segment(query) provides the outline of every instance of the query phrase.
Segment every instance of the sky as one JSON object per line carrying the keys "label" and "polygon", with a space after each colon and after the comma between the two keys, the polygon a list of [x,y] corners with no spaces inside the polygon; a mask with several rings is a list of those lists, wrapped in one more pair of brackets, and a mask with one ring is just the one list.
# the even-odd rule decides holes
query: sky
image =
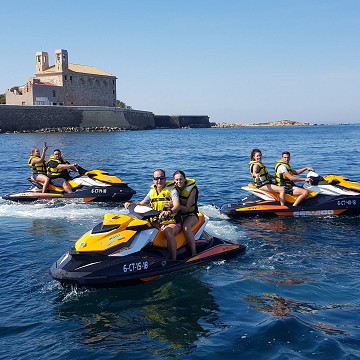
{"label": "sky", "polygon": [[0,17],[2,36],[0,47],[0,94],[12,87],[25,84],[35,73],[35,52],[48,51],[50,65],[55,64],[54,53],[56,49],[67,49],[70,63],[93,66],[117,76],[117,98],[134,109],[152,112],[157,115],[208,115],[213,123],[257,123],[287,120],[315,123],[360,123],[360,0],[101,0],[57,0],[18,0],[1,2]]}

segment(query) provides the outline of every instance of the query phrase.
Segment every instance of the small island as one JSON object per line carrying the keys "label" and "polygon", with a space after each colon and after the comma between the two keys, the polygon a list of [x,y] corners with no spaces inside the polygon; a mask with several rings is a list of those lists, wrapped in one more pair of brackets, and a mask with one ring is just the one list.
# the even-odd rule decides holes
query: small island
{"label": "small island", "polygon": [[298,122],[290,120],[281,120],[279,121],[272,122],[258,123],[249,124],[237,123],[220,123],[222,124],[211,123],[211,127],[220,128],[227,128],[244,127],[265,126],[310,126],[315,124]]}

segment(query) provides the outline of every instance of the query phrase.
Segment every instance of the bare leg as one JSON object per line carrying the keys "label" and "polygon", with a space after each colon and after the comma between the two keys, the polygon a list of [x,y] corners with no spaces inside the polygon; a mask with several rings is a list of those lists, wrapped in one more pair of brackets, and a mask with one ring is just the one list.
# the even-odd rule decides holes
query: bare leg
{"label": "bare leg", "polygon": [[280,203],[283,207],[285,204],[285,189],[284,187],[273,184],[267,184],[263,186],[260,189],[266,190],[272,193],[278,193],[279,195]]}
{"label": "bare leg", "polygon": [[192,226],[196,224],[198,220],[196,216],[187,216],[184,221],[183,224],[183,231],[185,235],[186,239],[191,250],[192,256],[193,256],[197,255],[195,243],[194,235],[192,231]]}
{"label": "bare leg", "polygon": [[167,241],[167,247],[169,251],[171,259],[172,260],[176,260],[177,248],[176,242],[176,238],[175,237],[178,232],[178,229],[175,224],[170,224],[165,227],[164,231]]}
{"label": "bare leg", "polygon": [[305,189],[298,187],[293,187],[293,195],[294,195],[298,196],[296,200],[293,204],[293,206],[297,206],[309,195],[309,191]]}
{"label": "bare leg", "polygon": [[46,192],[50,182],[50,180],[46,175],[42,175],[44,176],[44,181],[42,189],[42,193],[45,193]]}
{"label": "bare leg", "polygon": [[42,189],[42,193],[45,193],[50,182],[50,180],[46,175],[42,174],[38,174],[36,178],[36,182],[37,180],[38,182],[43,184]]}
{"label": "bare leg", "polygon": [[73,192],[71,187],[69,183],[66,181],[65,180],[62,186],[66,193],[71,193]]}

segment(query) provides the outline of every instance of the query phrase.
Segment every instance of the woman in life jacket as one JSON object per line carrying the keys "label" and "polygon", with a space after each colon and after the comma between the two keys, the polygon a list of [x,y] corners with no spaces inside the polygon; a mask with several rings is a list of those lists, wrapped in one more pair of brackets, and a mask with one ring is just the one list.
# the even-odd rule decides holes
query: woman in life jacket
{"label": "woman in life jacket", "polygon": [[159,217],[160,221],[160,230],[163,231],[167,240],[167,247],[170,254],[171,260],[176,260],[177,251],[176,236],[180,231],[182,218],[178,212],[180,204],[179,195],[175,187],[171,188],[166,180],[165,170],[157,169],[153,173],[153,183],[148,193],[142,201],[138,202],[126,202],[123,206],[127,209],[131,204],[142,205],[149,205],[154,209],[160,211]]}
{"label": "woman in life jacket", "polygon": [[280,204],[284,206],[285,204],[285,190],[283,187],[276,185],[272,183],[271,177],[263,163],[261,162],[262,156],[262,152],[258,149],[253,149],[250,156],[249,168],[255,185],[258,189],[265,190],[272,193],[279,193]]}
{"label": "woman in life jacket", "polygon": [[50,182],[49,178],[46,174],[47,171],[45,162],[45,158],[46,152],[48,148],[45,144],[42,153],[40,157],[40,152],[38,148],[33,148],[30,155],[28,160],[28,164],[31,168],[32,172],[32,177],[34,180],[39,182],[43,184],[42,189],[42,193],[45,193]]}
{"label": "woman in life jacket", "polygon": [[198,207],[197,203],[198,197],[198,189],[196,183],[194,179],[186,178],[185,174],[182,170],[178,170],[173,174],[174,184],[178,191],[180,198],[180,207],[179,207],[183,222],[182,226],[183,230],[185,236],[192,253],[192,257],[197,255],[195,243],[194,235],[192,231],[192,226],[196,224],[198,220]]}

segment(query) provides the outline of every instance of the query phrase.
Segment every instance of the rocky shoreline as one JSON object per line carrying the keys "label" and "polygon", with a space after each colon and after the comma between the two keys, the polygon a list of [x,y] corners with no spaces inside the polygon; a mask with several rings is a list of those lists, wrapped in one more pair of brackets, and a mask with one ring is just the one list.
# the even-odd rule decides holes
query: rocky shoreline
{"label": "rocky shoreline", "polygon": [[[137,130],[136,128],[132,129],[126,129],[119,127],[102,126],[102,127],[97,126],[95,127],[64,127],[48,128],[44,128],[36,130],[22,130],[11,132],[7,131],[6,133],[40,133],[63,132],[67,133],[70,132],[119,132],[126,131]],[[281,121],[262,123],[245,124],[241,123],[211,123],[211,128],[227,128],[250,127],[273,126],[313,126],[317,124],[304,123],[288,120],[281,120]]]}
{"label": "rocky shoreline", "polygon": [[[102,127],[63,127],[51,128],[47,128],[36,130],[23,130],[15,131],[11,132],[9,131],[5,132],[8,134],[13,133],[59,133],[80,132],[120,132],[129,131],[132,129],[125,129],[118,127],[111,127],[106,126]],[[1,128],[0,131],[1,133]]]}
{"label": "rocky shoreline", "polygon": [[280,121],[261,123],[246,124],[240,123],[227,123],[215,124],[213,123],[211,127],[218,128],[226,128],[245,127],[249,127],[270,126],[313,126],[314,124],[309,123],[305,123],[288,120],[280,120]]}

